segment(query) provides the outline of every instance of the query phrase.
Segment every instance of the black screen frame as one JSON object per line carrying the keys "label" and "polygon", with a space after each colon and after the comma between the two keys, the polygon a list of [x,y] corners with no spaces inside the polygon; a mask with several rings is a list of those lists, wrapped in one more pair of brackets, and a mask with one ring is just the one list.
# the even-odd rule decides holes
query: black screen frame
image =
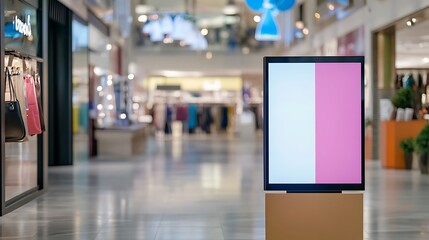
{"label": "black screen frame", "polygon": [[[264,191],[271,191],[304,192],[330,192],[353,191],[365,191],[365,165],[364,154],[365,150],[364,137],[364,86],[364,63],[365,61],[363,56],[266,56],[263,60],[263,82],[264,88],[263,92],[264,108],[263,114],[264,118]],[[345,184],[316,184],[302,184],[298,183],[294,184],[289,183],[279,184],[269,183],[269,110],[269,95],[268,88],[269,82],[268,69],[270,63],[360,63],[361,67],[361,109],[361,173],[361,183]]]}

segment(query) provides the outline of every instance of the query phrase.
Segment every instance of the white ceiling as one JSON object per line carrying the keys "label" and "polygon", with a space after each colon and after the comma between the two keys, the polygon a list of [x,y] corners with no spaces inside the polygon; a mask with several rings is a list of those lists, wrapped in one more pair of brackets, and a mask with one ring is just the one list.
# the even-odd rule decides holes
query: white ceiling
{"label": "white ceiling", "polygon": [[[396,68],[429,68],[429,63],[425,63],[422,58],[429,58],[429,20],[422,22],[418,22],[414,26],[410,27],[406,27],[396,31]],[[404,20],[404,25],[406,24]]]}

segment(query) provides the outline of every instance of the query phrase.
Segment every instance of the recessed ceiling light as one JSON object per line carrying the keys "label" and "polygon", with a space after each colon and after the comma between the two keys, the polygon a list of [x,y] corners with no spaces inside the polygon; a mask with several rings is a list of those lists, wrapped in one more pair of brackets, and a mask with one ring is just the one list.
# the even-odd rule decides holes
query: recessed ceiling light
{"label": "recessed ceiling light", "polygon": [[320,19],[321,17],[320,13],[316,12],[314,15],[316,19]]}
{"label": "recessed ceiling light", "polygon": [[423,62],[425,63],[429,63],[429,58],[428,57],[424,57],[426,58],[423,58]]}
{"label": "recessed ceiling light", "polygon": [[335,6],[331,3],[327,3],[329,4],[327,6],[330,11],[331,11],[335,10]]}
{"label": "recessed ceiling light", "polygon": [[299,29],[303,29],[304,27],[304,23],[301,21],[296,21],[295,26],[295,27]]}
{"label": "recessed ceiling light", "polygon": [[254,22],[259,23],[261,19],[261,17],[257,15],[256,14],[253,18]]}
{"label": "recessed ceiling light", "polygon": [[142,23],[143,23],[147,22],[148,18],[147,15],[141,15],[138,17],[138,21]]}
{"label": "recessed ceiling light", "polygon": [[409,20],[406,22],[407,26],[411,27],[413,23]]}
{"label": "recessed ceiling light", "polygon": [[230,4],[226,5],[223,9],[223,14],[226,15],[235,15],[239,13],[239,9],[236,5],[232,4]]}
{"label": "recessed ceiling light", "polygon": [[202,29],[201,30],[201,34],[204,36],[208,35],[208,29],[204,28]]}
{"label": "recessed ceiling light", "polygon": [[309,33],[309,32],[308,28],[303,28],[303,30],[302,30],[304,35],[308,35]]}
{"label": "recessed ceiling light", "polygon": [[417,19],[415,18],[413,18],[411,19],[412,23],[416,23],[417,21]]}
{"label": "recessed ceiling light", "polygon": [[152,6],[146,5],[137,5],[135,9],[135,12],[138,14],[145,14],[153,11],[156,9]]}

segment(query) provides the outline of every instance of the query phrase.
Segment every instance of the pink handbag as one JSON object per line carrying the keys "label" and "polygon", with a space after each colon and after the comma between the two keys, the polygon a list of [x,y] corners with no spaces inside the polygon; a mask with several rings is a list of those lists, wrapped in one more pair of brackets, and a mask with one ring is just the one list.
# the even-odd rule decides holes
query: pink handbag
{"label": "pink handbag", "polygon": [[42,132],[40,121],[39,111],[36,92],[34,83],[34,79],[33,76],[29,75],[25,75],[24,77],[26,93],[27,105],[27,115],[28,131],[30,135],[41,134]]}

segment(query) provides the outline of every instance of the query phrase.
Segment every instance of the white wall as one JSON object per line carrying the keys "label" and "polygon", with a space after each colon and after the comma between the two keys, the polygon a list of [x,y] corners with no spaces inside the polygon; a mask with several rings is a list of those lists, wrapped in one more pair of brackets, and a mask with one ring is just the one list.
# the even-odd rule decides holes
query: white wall
{"label": "white wall", "polygon": [[429,0],[367,0],[367,6],[369,13],[369,21],[371,29],[374,31],[380,28],[382,28],[390,24],[419,10],[429,7]]}

